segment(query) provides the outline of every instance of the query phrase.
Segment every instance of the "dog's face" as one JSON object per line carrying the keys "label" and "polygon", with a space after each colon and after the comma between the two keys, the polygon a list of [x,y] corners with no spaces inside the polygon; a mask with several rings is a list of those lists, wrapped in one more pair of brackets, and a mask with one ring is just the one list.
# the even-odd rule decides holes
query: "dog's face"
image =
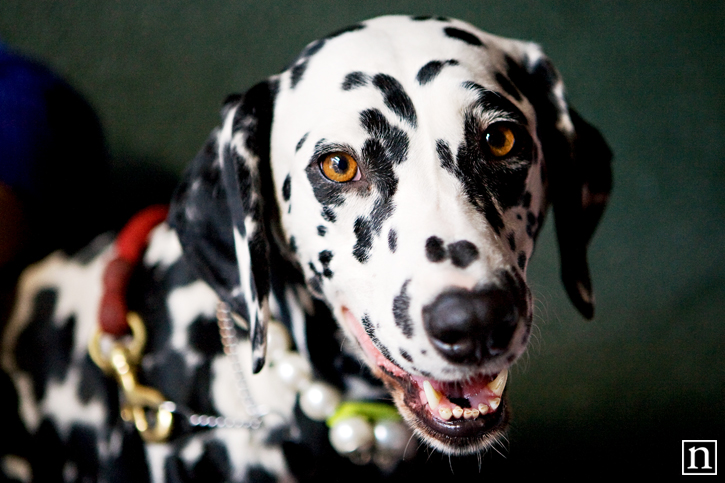
{"label": "dog's face", "polygon": [[[389,390],[401,414],[427,443],[447,453],[479,452],[500,435],[509,417],[504,394],[508,367],[525,351],[532,322],[532,298],[526,283],[526,269],[548,205],[554,200],[559,238],[572,238],[574,262],[563,260],[565,284],[583,314],[591,315],[591,296],[584,250],[609,192],[608,170],[609,154],[598,133],[568,110],[558,75],[536,45],[494,37],[456,20],[385,17],[369,21],[310,44],[289,69],[267,83],[269,126],[262,130],[258,106],[243,103],[228,108],[227,120],[215,143],[216,153],[233,161],[242,208],[237,208],[234,237],[237,263],[254,265],[254,256],[266,255],[259,240],[271,205],[283,252],[300,267],[311,293],[327,302],[350,341]],[[264,296],[265,286],[252,266],[250,276],[242,269],[226,290],[244,294],[240,311],[252,321],[254,341],[263,348],[262,317],[250,313]],[[594,150],[603,167],[583,168],[577,155]],[[270,138],[269,146],[261,149],[256,145],[259,135]],[[595,146],[584,147],[578,125]],[[263,173],[267,157],[271,174]],[[227,199],[235,188],[226,184]]]}

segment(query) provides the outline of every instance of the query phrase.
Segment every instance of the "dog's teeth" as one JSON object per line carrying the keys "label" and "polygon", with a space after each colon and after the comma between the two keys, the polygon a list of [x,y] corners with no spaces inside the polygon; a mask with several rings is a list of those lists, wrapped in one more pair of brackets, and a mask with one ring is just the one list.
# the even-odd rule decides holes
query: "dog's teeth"
{"label": "dog's teeth", "polygon": [[452,416],[452,412],[450,408],[444,407],[440,407],[438,411],[441,418],[445,420],[449,420]]}
{"label": "dog's teeth", "polygon": [[464,412],[464,410],[459,406],[454,406],[453,410],[452,411],[453,416],[457,419],[460,419]]}
{"label": "dog's teeth", "polygon": [[507,379],[508,370],[504,370],[498,374],[496,378],[487,385],[488,389],[492,391],[495,395],[500,396],[502,395]]}
{"label": "dog's teeth", "polygon": [[476,419],[479,415],[480,413],[478,409],[472,408],[466,408],[464,411],[464,419]]}
{"label": "dog's teeth", "polygon": [[489,405],[492,411],[494,411],[499,407],[501,400],[500,396],[496,398],[492,399],[489,401]]}
{"label": "dog's teeth", "polygon": [[482,403],[481,402],[478,406],[479,413],[480,415],[484,415],[488,413],[489,411],[489,407],[486,405]]}
{"label": "dog's teeth", "polygon": [[440,392],[436,391],[428,380],[424,380],[423,386],[427,401],[432,410],[436,410],[438,407],[443,396]]}

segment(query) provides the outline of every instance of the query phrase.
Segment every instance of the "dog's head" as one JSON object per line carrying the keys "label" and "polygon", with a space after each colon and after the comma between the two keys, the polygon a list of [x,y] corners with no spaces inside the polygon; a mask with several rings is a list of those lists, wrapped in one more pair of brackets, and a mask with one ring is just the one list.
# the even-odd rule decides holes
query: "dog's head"
{"label": "dog's head", "polygon": [[564,284],[575,306],[589,319],[594,313],[585,249],[604,208],[611,185],[610,152],[601,136],[568,107],[559,75],[537,45],[492,36],[460,21],[384,16],[346,29],[310,44],[287,70],[226,103],[223,124],[195,161],[176,197],[171,217],[188,258],[233,309],[250,322],[255,372],[264,362],[266,298],[270,290],[270,255],[278,254],[296,264],[310,292],[325,301],[374,374],[384,381],[402,415],[425,441],[448,454],[478,452],[500,435],[509,417],[504,394],[507,369],[525,350],[532,323],[532,296],[526,284],[527,265],[549,204],[553,204]]}

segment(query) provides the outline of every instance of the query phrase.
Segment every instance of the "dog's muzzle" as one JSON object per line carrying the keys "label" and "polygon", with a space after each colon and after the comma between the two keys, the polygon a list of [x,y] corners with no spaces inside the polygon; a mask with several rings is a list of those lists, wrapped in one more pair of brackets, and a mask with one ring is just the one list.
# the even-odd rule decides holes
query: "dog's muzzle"
{"label": "dog's muzzle", "polygon": [[510,415],[504,396],[509,366],[524,349],[530,325],[527,291],[515,277],[505,274],[500,283],[483,285],[469,290],[461,287],[448,288],[422,309],[423,324],[431,344],[443,359],[462,374],[458,379],[436,379],[431,375],[409,374],[382,354],[351,314],[344,310],[348,326],[357,327],[354,332],[364,351],[379,370],[378,375],[386,384],[403,416],[422,438],[435,448],[451,454],[461,454],[478,452],[496,441],[502,434]]}

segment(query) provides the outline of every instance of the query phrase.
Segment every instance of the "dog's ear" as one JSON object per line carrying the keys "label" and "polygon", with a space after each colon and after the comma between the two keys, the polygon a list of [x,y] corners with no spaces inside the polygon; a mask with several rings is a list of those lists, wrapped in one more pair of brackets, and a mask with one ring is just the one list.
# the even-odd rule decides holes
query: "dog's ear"
{"label": "dog's ear", "polygon": [[592,319],[594,311],[594,300],[587,260],[587,246],[606,206],[612,186],[611,163],[612,153],[602,135],[568,106],[561,77],[547,57],[542,54],[538,47],[528,43],[518,61],[507,58],[509,76],[512,81],[531,102],[536,112],[537,135],[540,141],[545,163],[548,199],[553,205],[555,224],[560,254],[562,279],[566,290],[572,302],[584,317]]}
{"label": "dog's ear", "polygon": [[169,220],[179,237],[185,258],[197,272],[235,312],[248,322],[252,347],[253,373],[260,371],[264,364],[266,348],[266,331],[270,285],[269,255],[271,238],[269,220],[279,216],[269,212],[277,209],[272,194],[269,154],[270,131],[275,90],[275,83],[268,81],[256,85],[243,96],[230,96],[222,109],[223,125],[214,131],[187,171],[173,198]]}

